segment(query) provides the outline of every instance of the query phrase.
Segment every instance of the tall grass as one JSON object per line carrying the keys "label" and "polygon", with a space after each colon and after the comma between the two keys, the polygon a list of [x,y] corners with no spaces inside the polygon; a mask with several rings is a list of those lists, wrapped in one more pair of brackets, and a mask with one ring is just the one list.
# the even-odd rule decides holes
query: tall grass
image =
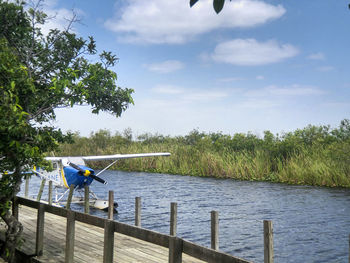
{"label": "tall grass", "polygon": [[[327,126],[311,126],[280,136],[276,136],[269,132],[265,132],[263,138],[250,134],[236,134],[232,136],[219,133],[206,134],[195,130],[185,136],[171,137],[167,136],[144,134],[132,141],[129,132],[127,137],[118,133],[112,136],[109,131],[103,130],[93,134],[88,138],[75,135],[75,143],[62,145],[58,154],[63,156],[108,154],[117,153],[166,152],[171,152],[171,157],[142,158],[123,160],[118,161],[112,168],[130,171],[140,171],[223,178],[229,178],[241,180],[267,181],[294,184],[313,185],[333,187],[350,187],[350,123],[345,119],[337,129],[331,129]],[[90,163],[94,168],[103,168],[108,162]]]}

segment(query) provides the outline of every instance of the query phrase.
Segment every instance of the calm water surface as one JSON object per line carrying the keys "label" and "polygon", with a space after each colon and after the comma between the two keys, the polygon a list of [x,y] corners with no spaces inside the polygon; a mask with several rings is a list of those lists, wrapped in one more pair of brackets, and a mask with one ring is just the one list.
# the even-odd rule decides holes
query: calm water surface
{"label": "calm water surface", "polygon": [[[275,262],[347,262],[348,257],[350,226],[350,189],[336,189],[302,186],[294,186],[261,182],[246,182],[223,179],[204,178],[173,175],[112,171],[108,171],[100,176],[109,182],[107,186],[94,182],[90,188],[102,198],[108,198],[108,191],[113,190],[119,206],[115,220],[132,224],[134,223],[134,209],[135,197],[140,196],[142,200],[142,227],[164,233],[169,234],[169,221],[170,202],[178,202],[178,236],[191,241],[210,247],[210,213],[213,209],[219,212],[219,244],[220,250],[254,262],[263,262],[263,220],[272,220],[274,229],[274,240]],[[37,191],[38,186],[37,179],[33,179],[30,184],[32,193]],[[106,217],[106,212],[93,210],[92,213]]]}

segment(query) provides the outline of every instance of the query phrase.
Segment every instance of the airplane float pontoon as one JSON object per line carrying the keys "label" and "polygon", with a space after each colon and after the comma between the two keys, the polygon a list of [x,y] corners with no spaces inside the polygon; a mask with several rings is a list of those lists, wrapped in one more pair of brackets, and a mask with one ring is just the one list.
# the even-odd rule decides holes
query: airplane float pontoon
{"label": "airplane float pontoon", "polygon": [[[69,188],[73,183],[75,192],[80,195],[81,198],[79,198],[74,202],[79,203],[83,203],[84,187],[90,185],[95,180],[106,185],[108,183],[99,176],[105,171],[121,159],[162,156],[170,156],[170,153],[143,153],[141,154],[119,154],[111,155],[91,156],[69,157],[46,157],[45,159],[52,162],[53,170],[49,172],[39,168],[34,168],[32,172],[41,178],[52,181],[55,191],[55,198],[54,202],[56,205],[60,205],[65,196],[69,191]],[[106,210],[109,204],[108,200],[99,199],[96,194],[89,190],[89,193],[92,206],[99,209]],[[85,161],[101,161],[104,160],[112,160],[112,162],[103,169],[97,173],[92,169],[86,166]],[[66,189],[63,193],[59,193],[59,189]]]}

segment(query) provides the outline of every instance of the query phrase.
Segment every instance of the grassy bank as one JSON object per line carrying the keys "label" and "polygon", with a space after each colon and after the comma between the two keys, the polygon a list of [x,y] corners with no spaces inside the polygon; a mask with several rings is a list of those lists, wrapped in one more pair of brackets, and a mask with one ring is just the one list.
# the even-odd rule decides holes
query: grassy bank
{"label": "grassy bank", "polygon": [[[221,178],[230,178],[242,180],[253,180],[336,187],[350,187],[350,120],[345,120],[336,128],[332,129],[328,126],[308,126],[302,129],[276,136],[267,130],[262,137],[251,134],[241,134],[227,135],[220,133],[205,133],[194,130],[185,136],[172,137],[155,134],[143,134],[133,139],[131,131],[126,129],[123,134],[117,133],[113,135],[108,131],[102,130],[93,134],[88,138],[73,134],[75,143],[61,145],[60,151],[54,154],[65,156],[125,153],[158,152],[171,152],[172,156],[168,158],[147,158],[124,160],[119,161],[112,169],[118,169],[130,171],[141,171],[200,176],[207,176]],[[91,164],[97,168],[102,168],[106,163]]]}

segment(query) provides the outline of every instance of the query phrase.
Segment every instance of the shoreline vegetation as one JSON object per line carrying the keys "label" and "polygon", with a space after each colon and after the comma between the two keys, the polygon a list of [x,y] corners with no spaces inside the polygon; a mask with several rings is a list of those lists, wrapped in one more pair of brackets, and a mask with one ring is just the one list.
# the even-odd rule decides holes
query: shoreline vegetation
{"label": "shoreline vegetation", "polygon": [[[123,160],[118,161],[111,169],[129,171],[138,171],[220,178],[229,178],[238,180],[265,181],[290,184],[335,187],[350,187],[350,120],[344,119],[336,129],[329,126],[310,126],[280,135],[265,131],[262,137],[249,133],[237,133],[233,135],[228,135],[220,133],[206,133],[194,130],[187,135],[173,137],[147,133],[140,135],[133,139],[132,132],[130,128],[112,135],[109,130],[101,130],[86,137],[81,137],[78,133],[72,134],[74,144],[62,144],[59,151],[54,154],[60,156],[99,155],[121,153],[166,152],[170,152],[172,156],[164,158],[142,158]],[[103,168],[109,162],[93,162],[92,166],[97,169]]]}

